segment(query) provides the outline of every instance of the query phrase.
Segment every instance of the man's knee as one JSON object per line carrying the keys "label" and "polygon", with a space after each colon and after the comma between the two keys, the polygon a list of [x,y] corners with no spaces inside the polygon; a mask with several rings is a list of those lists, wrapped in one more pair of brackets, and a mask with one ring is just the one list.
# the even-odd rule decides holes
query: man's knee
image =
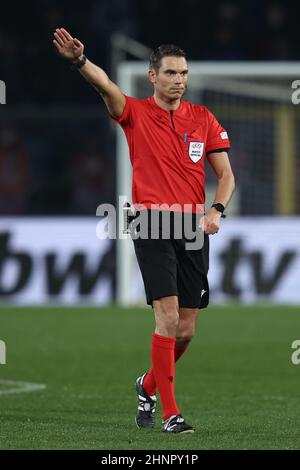
{"label": "man's knee", "polygon": [[180,343],[189,343],[193,338],[195,334],[196,330],[196,322],[198,313],[197,309],[179,309],[179,321],[178,328],[176,334],[176,342]]}
{"label": "man's knee", "polygon": [[176,337],[176,341],[184,343],[190,342],[193,338],[195,334],[196,328],[195,322],[192,321],[190,322],[179,320],[178,328],[177,330]]}
{"label": "man's knee", "polygon": [[184,345],[190,343],[194,336],[194,333],[192,332],[182,332],[178,333],[177,332],[176,339],[176,343]]}

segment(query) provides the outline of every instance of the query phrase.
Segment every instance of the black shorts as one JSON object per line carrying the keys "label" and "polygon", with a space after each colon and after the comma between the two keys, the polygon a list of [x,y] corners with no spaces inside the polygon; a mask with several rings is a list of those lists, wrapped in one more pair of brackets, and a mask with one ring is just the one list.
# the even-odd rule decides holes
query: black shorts
{"label": "black shorts", "polygon": [[209,302],[209,288],[207,276],[209,265],[209,238],[205,233],[203,246],[201,249],[193,250],[186,250],[186,244],[187,240],[185,238],[177,239],[172,238],[168,239],[145,239],[137,238],[134,242],[135,251],[142,276],[146,292],[147,304],[152,305],[153,300],[168,296],[178,296],[179,307],[192,308],[206,308]]}

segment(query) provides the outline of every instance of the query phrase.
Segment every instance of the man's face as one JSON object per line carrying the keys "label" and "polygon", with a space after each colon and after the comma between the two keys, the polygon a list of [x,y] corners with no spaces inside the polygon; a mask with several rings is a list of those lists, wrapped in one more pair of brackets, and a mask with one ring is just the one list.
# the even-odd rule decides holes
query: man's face
{"label": "man's face", "polygon": [[177,57],[170,56],[162,58],[160,67],[157,73],[154,69],[149,69],[149,79],[154,86],[156,94],[161,97],[171,101],[175,101],[181,98],[186,89],[187,83],[188,71],[186,59],[183,57]]}

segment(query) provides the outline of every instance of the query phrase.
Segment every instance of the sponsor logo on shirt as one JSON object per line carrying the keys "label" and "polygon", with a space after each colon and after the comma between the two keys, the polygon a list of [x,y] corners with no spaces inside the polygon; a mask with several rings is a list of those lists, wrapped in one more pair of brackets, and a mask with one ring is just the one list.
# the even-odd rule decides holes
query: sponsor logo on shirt
{"label": "sponsor logo on shirt", "polygon": [[228,139],[228,135],[226,131],[222,132],[221,131],[220,136],[222,140]]}

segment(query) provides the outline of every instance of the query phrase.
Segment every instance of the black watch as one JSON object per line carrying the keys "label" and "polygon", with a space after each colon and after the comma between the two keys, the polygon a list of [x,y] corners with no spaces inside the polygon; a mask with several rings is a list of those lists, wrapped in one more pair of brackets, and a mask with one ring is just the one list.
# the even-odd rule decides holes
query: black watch
{"label": "black watch", "polygon": [[84,64],[85,66],[86,60],[87,62],[87,58],[84,54],[81,59],[79,58],[77,59],[73,62],[72,63],[71,67],[74,69],[79,70]]}
{"label": "black watch", "polygon": [[224,213],[225,209],[224,205],[220,203],[215,203],[210,207],[214,207],[218,212],[221,212],[221,217],[225,218],[226,217]]}

